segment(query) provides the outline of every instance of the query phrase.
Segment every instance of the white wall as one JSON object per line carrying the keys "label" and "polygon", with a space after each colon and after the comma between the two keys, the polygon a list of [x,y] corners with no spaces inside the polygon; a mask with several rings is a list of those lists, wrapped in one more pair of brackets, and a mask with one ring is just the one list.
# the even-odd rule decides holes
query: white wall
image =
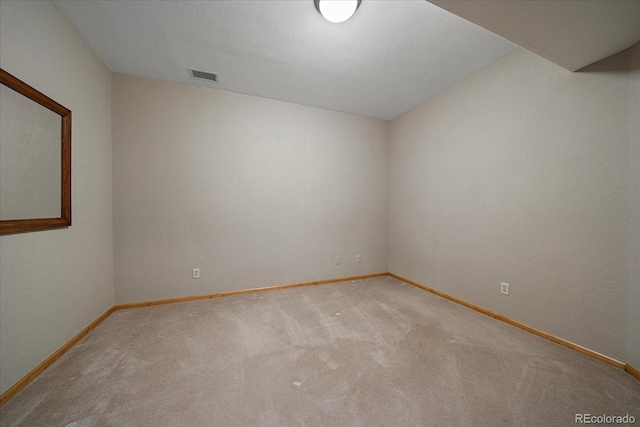
{"label": "white wall", "polygon": [[12,2],[3,0],[0,4],[0,64],[2,68],[49,96],[72,111],[72,198],[73,224],[70,228],[0,237],[0,391],[4,391],[113,305],[114,301],[113,283],[111,173],[111,73],[49,2],[32,1]]}
{"label": "white wall", "polygon": [[[390,129],[389,229],[389,270],[434,288],[596,350],[639,366],[638,329],[638,180],[638,73],[629,73],[629,50],[574,74],[520,48],[395,119]],[[499,295],[500,281],[511,283],[510,297]]]}
{"label": "white wall", "polygon": [[629,161],[628,165],[629,199],[629,237],[630,241],[629,282],[629,293],[627,301],[627,308],[629,316],[629,322],[627,327],[630,357],[628,363],[632,364],[636,369],[640,369],[640,42],[629,51],[630,86],[629,95],[629,121],[630,125],[629,140]]}
{"label": "white wall", "polygon": [[[387,271],[387,214],[386,199],[388,122],[212,89],[194,87],[114,73],[112,101],[114,165],[115,292],[119,303],[276,285]],[[193,267],[201,268],[201,279],[191,279]],[[341,265],[334,265],[334,256],[341,256]],[[360,264],[355,263],[356,254],[363,256]]]}

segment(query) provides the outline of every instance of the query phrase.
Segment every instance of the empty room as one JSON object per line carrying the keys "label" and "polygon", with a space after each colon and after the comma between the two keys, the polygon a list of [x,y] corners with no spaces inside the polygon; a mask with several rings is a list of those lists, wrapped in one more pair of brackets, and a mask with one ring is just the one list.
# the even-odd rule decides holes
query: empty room
{"label": "empty room", "polygon": [[630,425],[640,422],[640,0],[553,1],[337,0],[225,1],[0,0],[0,426],[507,426]]}

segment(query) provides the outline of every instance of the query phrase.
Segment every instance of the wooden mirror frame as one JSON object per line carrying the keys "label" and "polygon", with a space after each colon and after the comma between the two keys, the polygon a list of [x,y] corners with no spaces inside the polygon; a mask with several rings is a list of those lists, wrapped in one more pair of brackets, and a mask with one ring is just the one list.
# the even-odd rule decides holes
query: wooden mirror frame
{"label": "wooden mirror frame", "polygon": [[21,233],[68,227],[71,226],[71,111],[17,78],[0,68],[0,83],[17,92],[55,113],[61,116],[61,217],[51,218],[18,219],[0,220],[0,235]]}

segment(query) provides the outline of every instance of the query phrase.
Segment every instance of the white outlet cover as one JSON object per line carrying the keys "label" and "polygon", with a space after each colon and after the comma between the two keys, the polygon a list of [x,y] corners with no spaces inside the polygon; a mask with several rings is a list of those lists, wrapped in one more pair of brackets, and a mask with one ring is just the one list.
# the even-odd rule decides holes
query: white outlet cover
{"label": "white outlet cover", "polygon": [[501,282],[501,293],[505,295],[509,295],[509,284],[504,282]]}

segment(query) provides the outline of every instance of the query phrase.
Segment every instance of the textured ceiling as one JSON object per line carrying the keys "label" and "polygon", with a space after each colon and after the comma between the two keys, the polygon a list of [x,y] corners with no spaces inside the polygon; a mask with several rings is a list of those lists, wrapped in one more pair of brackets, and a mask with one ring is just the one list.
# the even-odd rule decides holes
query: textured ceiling
{"label": "textured ceiling", "polygon": [[640,0],[589,0],[538,1],[470,0],[429,0],[433,3],[489,30],[571,71],[575,71],[630,47],[640,40]]}
{"label": "textured ceiling", "polygon": [[[168,1],[156,2],[134,1],[78,1],[56,0],[52,2],[112,71],[226,90],[383,119],[391,119],[511,51],[516,46],[490,32],[423,0],[408,1],[364,1],[351,19],[341,24],[328,23],[316,10],[312,0],[266,1]],[[190,79],[188,68],[219,73],[219,83],[212,83]]]}

